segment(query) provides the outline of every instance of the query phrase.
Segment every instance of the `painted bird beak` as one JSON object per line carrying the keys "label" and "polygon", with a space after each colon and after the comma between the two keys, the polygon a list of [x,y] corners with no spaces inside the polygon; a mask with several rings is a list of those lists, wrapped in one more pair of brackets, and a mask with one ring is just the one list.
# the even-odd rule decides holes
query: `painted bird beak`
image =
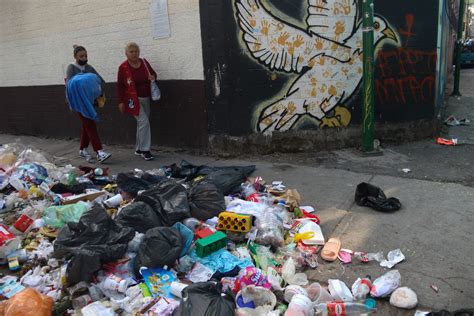
{"label": "painted bird beak", "polygon": [[386,38],[391,39],[397,43],[398,43],[398,40],[396,35],[393,30],[389,27],[388,27],[382,32]]}

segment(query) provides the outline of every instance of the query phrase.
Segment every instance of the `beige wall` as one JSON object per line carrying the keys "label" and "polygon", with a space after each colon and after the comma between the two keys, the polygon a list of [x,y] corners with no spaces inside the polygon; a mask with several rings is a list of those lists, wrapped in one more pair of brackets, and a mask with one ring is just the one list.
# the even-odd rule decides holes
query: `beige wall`
{"label": "beige wall", "polygon": [[117,67],[124,58],[123,48],[126,42],[135,41],[141,46],[142,56],[147,58],[157,71],[160,79],[175,79],[180,80],[203,79],[202,51],[198,0],[168,0],[168,8],[170,20],[171,38],[154,40],[151,35],[149,5],[151,0],[0,0],[0,86],[26,86],[60,84],[64,83],[65,69],[69,63],[73,62],[72,51],[72,44],[80,44],[88,49],[89,61],[108,82],[115,81]]}

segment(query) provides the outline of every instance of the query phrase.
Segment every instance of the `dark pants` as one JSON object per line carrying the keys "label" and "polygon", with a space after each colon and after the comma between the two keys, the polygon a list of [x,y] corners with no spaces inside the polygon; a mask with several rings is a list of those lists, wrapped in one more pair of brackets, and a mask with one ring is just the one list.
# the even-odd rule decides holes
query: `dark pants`
{"label": "dark pants", "polygon": [[79,116],[82,122],[81,134],[80,141],[80,148],[81,150],[88,147],[90,142],[92,144],[93,150],[97,152],[97,151],[102,149],[100,138],[99,138],[95,121],[87,118],[78,113]]}

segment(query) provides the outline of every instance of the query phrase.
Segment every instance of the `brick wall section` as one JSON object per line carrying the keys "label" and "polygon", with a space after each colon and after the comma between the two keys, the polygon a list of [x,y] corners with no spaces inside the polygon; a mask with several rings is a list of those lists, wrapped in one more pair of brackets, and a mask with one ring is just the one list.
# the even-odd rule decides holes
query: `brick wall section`
{"label": "brick wall section", "polygon": [[2,0],[0,11],[0,86],[30,86],[63,84],[66,66],[73,61],[72,52],[72,44],[84,45],[88,50],[90,64],[94,66],[107,82],[116,81],[117,66],[124,60],[124,45],[130,41],[135,41],[141,46],[142,56],[146,57],[157,71],[161,80],[203,80],[203,74],[199,12],[199,2],[195,0],[168,0],[168,7],[172,37],[158,40],[152,38],[149,15],[149,0],[100,0],[89,1],[59,0]]}

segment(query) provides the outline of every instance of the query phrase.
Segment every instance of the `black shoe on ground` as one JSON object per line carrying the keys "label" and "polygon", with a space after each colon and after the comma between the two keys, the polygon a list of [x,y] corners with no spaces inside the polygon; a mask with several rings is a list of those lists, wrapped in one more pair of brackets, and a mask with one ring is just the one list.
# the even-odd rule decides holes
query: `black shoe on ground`
{"label": "black shoe on ground", "polygon": [[136,150],[134,153],[135,155],[140,156],[144,153],[143,152],[139,150]]}
{"label": "black shoe on ground", "polygon": [[144,160],[149,161],[149,160],[153,160],[154,158],[150,151],[143,151],[142,153],[141,151],[141,156],[142,156]]}

